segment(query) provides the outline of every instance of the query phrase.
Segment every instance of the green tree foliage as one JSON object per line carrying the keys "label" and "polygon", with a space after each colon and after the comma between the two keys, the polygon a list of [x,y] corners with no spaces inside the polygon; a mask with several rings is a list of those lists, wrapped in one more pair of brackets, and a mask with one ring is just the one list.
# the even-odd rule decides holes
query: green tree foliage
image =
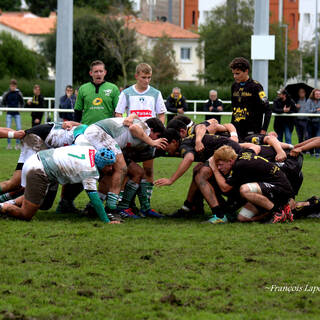
{"label": "green tree foliage", "polygon": [[109,13],[110,11],[123,12],[132,12],[133,8],[133,1],[127,0],[74,0],[74,5],[78,7],[89,7],[93,8],[101,13]]}
{"label": "green tree foliage", "polygon": [[[314,78],[315,66],[315,40],[309,42],[306,42],[300,53],[301,54],[302,72],[302,77],[305,81],[311,78]],[[318,50],[318,76],[320,73],[320,50]]]}
{"label": "green tree foliage", "polygon": [[[79,14],[74,20],[73,37],[73,78],[74,82],[79,83],[87,82],[90,78],[88,73],[90,63],[94,60],[101,60],[105,63],[107,71],[106,80],[114,82],[116,81],[121,73],[121,68],[119,63],[115,59],[107,48],[104,48],[104,33],[105,25],[102,19],[92,14],[83,15]],[[54,68],[55,66],[56,34],[56,32],[48,35],[43,45],[43,53]]]}
{"label": "green tree foliage", "polygon": [[207,24],[201,27],[200,32],[200,41],[204,41],[205,71],[204,77],[208,82],[219,83],[230,82],[231,76],[228,66],[231,60],[235,57],[239,56],[250,57],[250,43],[253,27],[253,0],[235,0],[228,1],[228,5],[220,6],[213,10]]}
{"label": "green tree foliage", "polygon": [[159,86],[172,83],[179,73],[175,59],[175,53],[172,42],[167,36],[162,36],[164,37],[159,38],[153,48],[150,55],[147,51],[144,54],[143,60],[149,63],[153,69],[152,82],[157,86]]}
{"label": "green tree foliage", "polygon": [[[269,77],[270,81],[275,85],[282,85],[284,80],[284,68],[285,62],[284,64],[285,56],[285,29],[278,24],[271,24],[270,27],[270,34],[275,35],[275,44],[276,42],[275,51],[275,59],[269,61]],[[299,73],[299,54],[297,50],[290,50],[288,49],[287,53],[288,55],[287,60],[288,64],[287,69],[287,77],[288,79],[295,76]],[[287,44],[289,48],[290,42],[288,38],[288,42]]]}
{"label": "green tree foliage", "polygon": [[[74,0],[73,2],[75,7],[87,7],[92,8],[96,10],[101,13],[107,13],[111,11],[124,12],[132,12],[133,4],[133,0]],[[27,5],[28,5],[31,12],[37,15],[42,16],[48,16],[51,11],[57,11],[57,0],[26,0]],[[12,0],[2,1],[5,2],[12,2]]]}
{"label": "green tree foliage", "polygon": [[47,64],[44,58],[38,54],[32,51],[25,47],[21,41],[13,37],[8,33],[4,32],[0,32],[0,76],[8,76],[25,78],[29,79],[34,78],[43,78],[47,77]]}
{"label": "green tree foliage", "polygon": [[20,9],[21,4],[21,0],[0,0],[0,9],[4,11],[16,11]]}
{"label": "green tree foliage", "polygon": [[56,11],[57,5],[57,0],[26,0],[26,4],[28,5],[30,11],[35,14],[39,16],[45,17],[49,16],[50,12],[52,11]]}
{"label": "green tree foliage", "polygon": [[[228,0],[226,5],[220,6],[213,10],[207,24],[201,27],[200,34],[200,40],[205,42],[203,53],[205,57],[205,72],[203,76],[206,81],[212,83],[217,84],[230,83],[232,77],[228,66],[232,59],[238,56],[243,56],[250,60],[251,52],[251,36],[253,33],[254,11],[254,0]],[[269,62],[269,79],[271,84],[276,85],[283,83],[285,42],[284,29],[275,24],[270,27],[270,34],[274,34],[276,38],[276,43],[275,60]],[[297,62],[298,56],[297,51],[288,51],[288,78],[297,74],[298,63]]]}
{"label": "green tree foliage", "polygon": [[135,30],[128,28],[125,23],[124,19],[117,19],[113,17],[108,16],[105,20],[103,31],[103,38],[104,36],[103,46],[111,55],[117,62],[121,67],[121,71],[123,78],[123,84],[124,88],[127,84],[128,78],[128,73],[133,70],[135,61],[141,52],[136,40],[136,34]]}

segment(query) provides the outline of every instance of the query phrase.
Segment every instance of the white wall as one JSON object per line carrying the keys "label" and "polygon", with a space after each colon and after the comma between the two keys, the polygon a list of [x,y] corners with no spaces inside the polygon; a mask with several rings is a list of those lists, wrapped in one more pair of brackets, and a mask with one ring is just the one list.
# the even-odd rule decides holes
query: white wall
{"label": "white wall", "polygon": [[35,51],[39,53],[40,51],[39,43],[44,40],[42,36],[31,35],[27,35],[18,31],[8,27],[2,24],[0,24],[0,32],[3,31],[5,31],[9,33],[14,37],[22,41],[25,46],[29,49]]}
{"label": "white wall", "polygon": [[[175,52],[175,58],[180,73],[179,74],[177,79],[180,81],[195,82],[199,83],[199,79],[197,78],[197,74],[204,71],[204,58],[200,59],[197,55],[196,49],[198,46],[198,39],[183,40],[177,39],[172,39],[173,43],[173,48]],[[139,44],[144,50],[148,50],[150,51],[155,44],[157,39],[148,38],[137,33],[137,39]],[[181,60],[180,55],[181,47],[186,47],[184,48],[190,47],[191,53],[190,61]],[[200,83],[204,82],[201,79]]]}
{"label": "white wall", "polygon": [[[176,62],[178,63],[178,68],[180,72],[178,76],[178,81],[186,81],[199,82],[197,75],[199,72],[203,72],[204,68],[204,60],[199,58],[197,54],[196,50],[198,46],[198,39],[194,40],[174,40],[173,47],[175,51]],[[191,52],[190,60],[181,60],[181,47],[190,48],[190,54]]]}
{"label": "white wall", "polygon": [[[303,47],[303,44],[308,41],[313,41],[315,36],[315,20],[316,14],[315,15],[316,6],[316,2],[314,1],[318,1],[318,18],[319,20],[319,14],[320,10],[320,1],[318,0],[300,0],[299,3],[299,11],[300,15],[299,26],[299,35],[298,35],[300,47]],[[309,17],[311,21],[309,21],[305,18]],[[318,29],[320,26],[320,24],[318,20]]]}

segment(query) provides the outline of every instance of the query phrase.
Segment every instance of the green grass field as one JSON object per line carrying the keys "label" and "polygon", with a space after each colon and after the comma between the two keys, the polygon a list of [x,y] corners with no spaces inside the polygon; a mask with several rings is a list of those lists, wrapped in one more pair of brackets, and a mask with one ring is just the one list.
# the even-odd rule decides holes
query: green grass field
{"label": "green grass field", "polygon": [[[129,221],[121,225],[105,225],[99,221],[70,214],[55,214],[56,201],[52,209],[47,212],[39,211],[31,222],[25,222],[6,219],[0,219],[0,318],[7,319],[210,319],[319,319],[320,293],[319,256],[320,249],[319,236],[320,221],[316,219],[301,220],[290,224],[243,224],[237,223],[214,226],[200,223],[201,219],[184,221],[167,218],[161,220],[145,219]],[[186,196],[191,176],[190,171],[172,186],[154,189],[151,207],[169,215],[181,206]],[[306,156],[303,169],[305,180],[298,199],[303,200],[315,194],[319,196],[320,174],[319,160]],[[0,142],[1,165],[0,180],[7,179],[13,173],[18,157],[18,151],[6,151],[6,142],[3,138]],[[157,159],[155,165],[155,178],[168,177],[174,172],[180,159]],[[75,204],[82,209],[87,202],[86,194],[82,193]],[[30,121],[28,117],[24,122],[24,127],[28,127]],[[4,122],[1,115],[1,127]]]}

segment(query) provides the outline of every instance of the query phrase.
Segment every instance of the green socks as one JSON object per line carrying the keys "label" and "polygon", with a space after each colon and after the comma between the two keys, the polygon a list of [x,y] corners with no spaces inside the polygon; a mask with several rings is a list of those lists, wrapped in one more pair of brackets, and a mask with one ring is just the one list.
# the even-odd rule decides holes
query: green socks
{"label": "green socks", "polygon": [[112,209],[110,210],[115,210],[117,207],[118,195],[114,193],[110,192],[108,192],[107,196],[107,200],[106,204],[107,208]]}
{"label": "green socks", "polygon": [[142,179],[140,183],[140,187],[137,192],[137,193],[141,207],[141,211],[146,211],[150,209],[151,208],[150,203],[150,201],[153,189],[153,183],[148,182],[144,179]]}
{"label": "green socks", "polygon": [[125,188],[124,192],[122,196],[122,199],[118,206],[119,209],[126,209],[130,207],[131,200],[133,199],[140,185],[131,180],[129,180],[126,185]]}

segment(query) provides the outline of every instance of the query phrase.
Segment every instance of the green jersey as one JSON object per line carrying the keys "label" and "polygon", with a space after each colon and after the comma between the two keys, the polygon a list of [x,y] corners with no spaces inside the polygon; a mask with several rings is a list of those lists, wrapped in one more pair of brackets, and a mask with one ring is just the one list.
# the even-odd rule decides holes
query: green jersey
{"label": "green jersey", "polygon": [[117,86],[109,82],[105,82],[98,86],[94,85],[92,82],[88,82],[80,87],[74,110],[82,111],[82,118],[81,123],[88,125],[92,124],[102,119],[114,117],[114,111],[117,105],[120,92]]}

